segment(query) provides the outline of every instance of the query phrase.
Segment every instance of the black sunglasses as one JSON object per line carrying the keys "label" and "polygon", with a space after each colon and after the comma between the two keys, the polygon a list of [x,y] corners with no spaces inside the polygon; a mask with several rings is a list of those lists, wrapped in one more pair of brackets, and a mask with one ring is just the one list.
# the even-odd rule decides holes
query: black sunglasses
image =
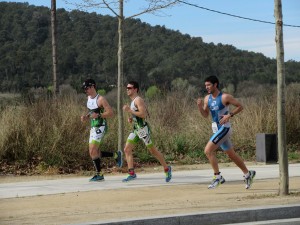
{"label": "black sunglasses", "polygon": [[127,90],[134,89],[134,87],[126,87]]}
{"label": "black sunglasses", "polygon": [[87,87],[83,87],[84,92],[85,91],[89,89],[90,88],[92,87],[90,86],[85,86]]}

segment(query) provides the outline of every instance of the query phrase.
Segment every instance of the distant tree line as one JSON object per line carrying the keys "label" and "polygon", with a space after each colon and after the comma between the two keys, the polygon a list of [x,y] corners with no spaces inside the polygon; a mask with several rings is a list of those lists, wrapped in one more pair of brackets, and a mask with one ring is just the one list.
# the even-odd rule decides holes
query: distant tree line
{"label": "distant tree line", "polygon": [[[201,37],[194,37],[160,26],[152,26],[137,19],[125,19],[124,54],[124,72],[126,80],[136,80],[140,82],[142,87],[155,86],[166,89],[171,89],[173,81],[180,78],[192,85],[198,86],[203,84],[203,79],[209,75],[216,75],[221,78],[225,85],[232,84],[235,91],[239,83],[245,81],[250,81],[255,83],[276,84],[276,61],[266,57],[262,54],[240,50],[230,45],[204,43]],[[32,87],[50,87],[52,83],[51,32],[51,16],[49,8],[32,6],[27,3],[12,3],[0,2],[0,92],[21,92]],[[63,9],[57,9],[58,79],[58,84],[69,84],[78,90],[82,81],[87,77],[92,77],[99,83],[99,87],[108,90],[117,83],[117,18],[74,10],[70,12]],[[300,82],[300,63],[292,60],[286,63],[286,83]]]}

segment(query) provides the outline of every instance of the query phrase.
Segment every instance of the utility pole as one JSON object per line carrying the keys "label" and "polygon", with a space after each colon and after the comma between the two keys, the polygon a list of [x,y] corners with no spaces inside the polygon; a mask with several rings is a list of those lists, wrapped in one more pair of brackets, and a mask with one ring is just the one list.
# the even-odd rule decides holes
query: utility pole
{"label": "utility pole", "polygon": [[57,96],[58,91],[57,78],[57,53],[56,34],[56,0],[51,0],[51,24],[52,42],[52,53],[53,71],[53,95],[55,99]]}
{"label": "utility pole", "polygon": [[280,182],[279,193],[281,196],[288,195],[289,191],[289,184],[288,163],[288,159],[286,143],[286,119],[285,104],[286,100],[285,81],[284,53],[283,36],[283,28],[282,5],[281,0],[274,0],[275,6],[274,8],[276,32],[275,43],[276,41],[277,63],[277,115],[278,137],[278,146]]}
{"label": "utility pole", "polygon": [[118,76],[118,87],[117,96],[118,100],[117,104],[118,124],[118,149],[121,150],[123,149],[124,139],[124,120],[122,108],[123,104],[123,76],[123,25],[124,21],[123,8],[123,0],[119,0],[119,6],[118,27]]}

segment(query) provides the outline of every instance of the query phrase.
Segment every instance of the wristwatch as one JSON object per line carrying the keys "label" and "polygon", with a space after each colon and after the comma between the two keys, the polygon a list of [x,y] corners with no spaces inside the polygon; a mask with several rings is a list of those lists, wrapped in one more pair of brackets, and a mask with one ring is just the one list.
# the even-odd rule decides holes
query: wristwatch
{"label": "wristwatch", "polygon": [[231,112],[229,113],[230,117],[233,117],[235,115]]}

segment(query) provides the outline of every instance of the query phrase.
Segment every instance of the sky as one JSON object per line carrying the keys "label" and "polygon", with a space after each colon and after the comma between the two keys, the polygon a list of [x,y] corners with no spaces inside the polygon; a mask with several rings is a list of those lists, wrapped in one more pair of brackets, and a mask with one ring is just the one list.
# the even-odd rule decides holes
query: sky
{"label": "sky", "polygon": [[[185,1],[194,5],[180,4],[170,8],[162,10],[155,15],[151,14],[145,14],[135,17],[153,26],[158,25],[180,32],[183,34],[188,34],[192,37],[201,37],[205,43],[212,43],[217,44],[219,43],[231,45],[238,49],[261,53],[270,58],[276,58],[275,28],[275,24],[269,24],[275,22],[274,11],[274,0],[187,0]],[[282,5],[283,23],[287,25],[292,25],[297,27],[283,26],[284,52],[284,57],[285,61],[291,60],[300,61],[300,0],[282,0]],[[129,17],[141,11],[147,4],[147,0],[124,0],[124,16]],[[27,2],[31,5],[51,7],[51,0],[29,0],[25,1],[21,0],[7,1],[5,2]],[[57,0],[56,8],[64,8],[69,11],[75,9],[79,7],[69,3],[64,0]],[[89,12],[94,12],[104,15],[113,15],[108,9],[98,8],[84,8],[83,10]],[[198,7],[203,7],[208,9],[251,19],[269,22],[271,23],[266,23],[243,19],[222,14],[203,9]],[[70,0],[69,2],[82,4],[88,0]],[[91,2],[100,2],[100,0],[94,0]]]}

